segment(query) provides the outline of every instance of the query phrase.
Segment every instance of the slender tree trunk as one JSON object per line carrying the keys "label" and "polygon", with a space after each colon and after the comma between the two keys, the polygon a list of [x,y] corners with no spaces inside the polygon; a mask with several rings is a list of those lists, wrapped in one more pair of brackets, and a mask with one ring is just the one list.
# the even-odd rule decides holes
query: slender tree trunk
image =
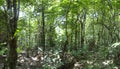
{"label": "slender tree trunk", "polygon": [[84,23],[82,21],[81,26],[81,47],[85,46],[84,45]]}
{"label": "slender tree trunk", "polygon": [[[45,12],[44,11],[45,9],[43,0],[42,1],[42,26],[41,39],[41,45],[43,48],[43,53],[45,50],[45,15],[44,17]],[[44,53],[43,54],[44,56]]]}
{"label": "slender tree trunk", "polygon": [[66,25],[65,29],[66,39],[63,50],[63,52],[66,52],[67,51],[68,39],[68,33],[67,28],[68,30],[67,25],[68,25],[67,21],[67,17],[68,13],[66,15]]}
{"label": "slender tree trunk", "polygon": [[84,9],[83,18],[81,21],[81,47],[83,48],[85,40],[85,27],[86,15],[86,9]]}
{"label": "slender tree trunk", "polygon": [[78,48],[78,39],[79,41],[78,36],[78,26],[79,28],[77,21],[78,23],[78,17],[79,15],[77,13],[77,18],[74,23],[75,23],[75,49],[77,52]]}
{"label": "slender tree trunk", "polygon": [[68,37],[68,15],[70,7],[70,3],[66,11],[65,12],[65,33],[66,39],[63,46],[62,51],[61,61],[64,63],[66,62],[64,61],[68,58],[66,58],[66,53],[68,50],[67,44],[68,45],[69,44]]}

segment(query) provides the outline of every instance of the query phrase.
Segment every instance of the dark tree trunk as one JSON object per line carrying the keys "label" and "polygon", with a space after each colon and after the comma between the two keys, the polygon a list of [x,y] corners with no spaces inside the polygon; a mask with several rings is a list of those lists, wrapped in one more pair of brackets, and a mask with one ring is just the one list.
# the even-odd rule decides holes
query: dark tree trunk
{"label": "dark tree trunk", "polygon": [[44,10],[44,4],[42,0],[42,29],[41,38],[41,42],[43,49],[44,52],[45,50],[45,23]]}
{"label": "dark tree trunk", "polygon": [[7,6],[7,14],[6,12],[7,16],[7,29],[8,33],[7,31],[8,37],[8,44],[7,42],[8,46],[8,65],[9,69],[16,69],[17,57],[17,50],[16,52],[17,44],[17,38],[15,33],[17,28],[17,23],[19,10],[20,5],[19,7],[20,3],[20,0],[18,0],[18,4],[17,5],[17,0],[6,0]]}
{"label": "dark tree trunk", "polygon": [[9,49],[8,62],[9,69],[16,69],[17,57],[17,53],[16,49],[17,47],[17,43],[16,45],[17,41],[16,38],[12,38],[14,39],[10,39],[8,45],[9,43]]}
{"label": "dark tree trunk", "polygon": [[[45,43],[45,14],[44,9],[45,11],[44,2],[43,0],[42,1],[42,23],[41,36],[41,45],[43,48],[43,58],[45,54],[45,48],[46,50]],[[43,61],[44,63],[44,60]]]}
{"label": "dark tree trunk", "polygon": [[78,35],[77,26],[77,22],[75,25],[75,49],[77,52],[77,37],[78,39],[77,33]]}
{"label": "dark tree trunk", "polygon": [[77,24],[78,20],[78,16],[77,14],[77,18],[74,23],[75,23],[75,47],[74,47],[77,52],[78,49],[78,39],[79,41],[78,36],[78,22]]}
{"label": "dark tree trunk", "polygon": [[85,27],[86,15],[86,11],[87,13],[86,9],[84,9],[83,14],[83,16],[81,20],[80,19],[81,25],[81,48],[83,48],[85,40]]}

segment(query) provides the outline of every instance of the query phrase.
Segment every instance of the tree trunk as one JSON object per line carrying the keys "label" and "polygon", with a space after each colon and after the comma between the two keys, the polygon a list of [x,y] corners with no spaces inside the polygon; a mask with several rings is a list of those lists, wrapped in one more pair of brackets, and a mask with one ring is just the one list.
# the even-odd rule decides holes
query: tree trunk
{"label": "tree trunk", "polygon": [[[42,53],[44,58],[45,54],[45,49],[46,51],[45,41],[45,11],[44,13],[45,8],[44,4],[44,0],[42,0],[42,10],[41,15],[42,13],[42,18],[41,25],[42,23],[41,28],[41,36],[40,43],[42,47],[43,51],[43,53]],[[45,62],[45,61],[44,59],[42,65],[43,66]]]}
{"label": "tree trunk", "polygon": [[86,15],[86,9],[84,9],[83,18],[81,21],[80,19],[81,23],[81,48],[83,48],[85,40],[85,27]]}
{"label": "tree trunk", "polygon": [[8,62],[9,69],[16,69],[17,57],[17,50],[16,52],[17,44],[17,39],[15,38],[11,39],[9,41],[9,49]]}
{"label": "tree trunk", "polygon": [[44,10],[44,5],[43,0],[42,1],[42,29],[41,38],[41,42],[43,49],[44,52],[45,50],[45,23]]}
{"label": "tree trunk", "polygon": [[19,11],[19,6],[20,8],[19,4],[20,6],[20,0],[18,0],[18,6],[17,4],[17,0],[6,0],[7,6],[7,14],[6,12],[7,16],[7,29],[8,33],[7,31],[8,37],[8,44],[7,42],[8,46],[8,65],[9,69],[16,69],[17,57],[17,50],[16,52],[17,45],[17,41],[16,32],[15,34],[17,27],[17,23]]}

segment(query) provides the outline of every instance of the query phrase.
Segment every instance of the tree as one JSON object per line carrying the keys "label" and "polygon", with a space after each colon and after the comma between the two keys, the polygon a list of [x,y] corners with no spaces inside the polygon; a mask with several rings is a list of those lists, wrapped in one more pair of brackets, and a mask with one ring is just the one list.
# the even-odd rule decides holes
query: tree
{"label": "tree", "polygon": [[16,1],[18,0],[6,0],[7,6],[7,13],[6,11],[7,17],[6,15],[7,19],[7,28],[8,34],[7,32],[8,36],[8,51],[9,49],[8,54],[9,52],[8,57],[8,63],[9,69],[16,69],[17,57],[17,50],[16,52],[17,44],[17,37],[16,33],[17,35],[16,31],[17,27],[17,22],[19,15],[20,1],[21,0]]}

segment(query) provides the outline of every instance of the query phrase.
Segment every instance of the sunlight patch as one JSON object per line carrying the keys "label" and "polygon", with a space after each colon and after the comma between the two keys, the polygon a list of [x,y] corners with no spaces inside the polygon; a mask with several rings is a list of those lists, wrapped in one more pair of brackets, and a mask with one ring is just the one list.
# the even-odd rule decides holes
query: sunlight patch
{"label": "sunlight patch", "polygon": [[57,34],[60,36],[64,33],[62,29],[58,26],[55,28]]}

